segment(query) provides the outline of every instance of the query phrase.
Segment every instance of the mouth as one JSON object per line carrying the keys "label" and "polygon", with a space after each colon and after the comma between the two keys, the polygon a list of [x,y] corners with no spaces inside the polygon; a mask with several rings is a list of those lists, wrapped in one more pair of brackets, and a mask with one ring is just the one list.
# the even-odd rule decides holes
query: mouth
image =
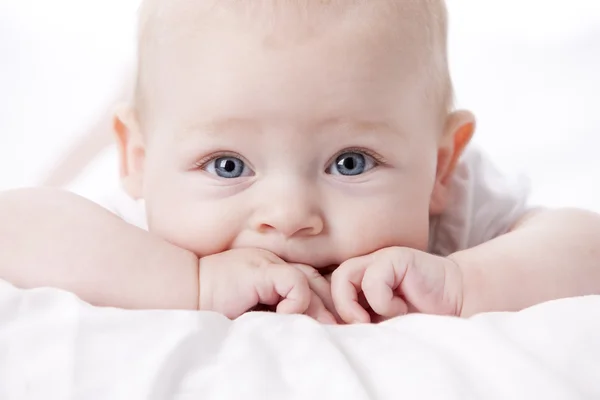
{"label": "mouth", "polygon": [[[311,259],[311,257],[293,257],[290,253],[281,250],[277,251],[271,248],[263,247],[259,247],[276,255],[280,258],[287,263],[294,264],[300,264],[310,266],[317,270],[320,274],[324,276],[331,275],[339,266],[339,264],[330,264],[328,263],[338,261],[334,259],[324,260],[319,260]],[[297,256],[297,254],[292,254]]]}
{"label": "mouth", "polygon": [[338,265],[331,265],[323,268],[319,268],[318,271],[322,276],[332,275],[331,274],[340,266]]}

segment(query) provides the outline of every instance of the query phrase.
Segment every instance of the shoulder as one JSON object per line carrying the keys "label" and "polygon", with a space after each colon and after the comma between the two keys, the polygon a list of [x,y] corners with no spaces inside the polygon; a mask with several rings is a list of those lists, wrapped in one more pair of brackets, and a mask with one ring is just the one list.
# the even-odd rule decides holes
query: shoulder
{"label": "shoulder", "polygon": [[430,251],[436,254],[445,255],[476,246],[508,232],[515,223],[529,210],[528,203],[530,188],[529,180],[523,176],[509,175],[502,173],[482,150],[472,147],[465,152],[451,179],[448,207],[443,214],[431,219]]}

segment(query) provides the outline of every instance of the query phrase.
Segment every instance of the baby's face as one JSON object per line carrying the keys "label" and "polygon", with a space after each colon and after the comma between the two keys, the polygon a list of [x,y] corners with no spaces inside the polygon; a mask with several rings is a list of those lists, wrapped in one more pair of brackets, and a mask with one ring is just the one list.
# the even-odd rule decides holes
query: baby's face
{"label": "baby's face", "polygon": [[338,264],[350,258],[390,246],[406,246],[423,250],[427,248],[431,197],[436,179],[438,144],[443,126],[424,94],[427,79],[421,77],[415,61],[420,50],[408,43],[397,51],[398,41],[382,29],[377,33],[354,17],[305,29],[290,26],[284,38],[231,13],[223,12],[195,30],[183,27],[164,37],[150,60],[145,117],[141,124],[145,153],[141,163],[143,184],[140,195],[146,202],[150,230],[177,245],[204,256],[234,248],[251,247],[270,250],[289,262],[303,263],[319,268]]}

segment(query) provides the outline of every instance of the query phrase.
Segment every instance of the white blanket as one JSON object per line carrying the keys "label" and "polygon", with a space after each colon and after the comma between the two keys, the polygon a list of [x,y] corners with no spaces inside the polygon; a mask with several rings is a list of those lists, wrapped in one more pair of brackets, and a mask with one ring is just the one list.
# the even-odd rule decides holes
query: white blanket
{"label": "white blanket", "polygon": [[0,399],[124,399],[504,399],[600,399],[600,296],[564,300],[543,304],[519,313],[482,314],[469,320],[417,315],[400,318],[378,325],[350,326],[323,326],[304,316],[283,316],[259,313],[249,314],[233,322],[217,314],[201,312],[129,311],[91,307],[70,294],[52,289],[22,291],[0,281]]}

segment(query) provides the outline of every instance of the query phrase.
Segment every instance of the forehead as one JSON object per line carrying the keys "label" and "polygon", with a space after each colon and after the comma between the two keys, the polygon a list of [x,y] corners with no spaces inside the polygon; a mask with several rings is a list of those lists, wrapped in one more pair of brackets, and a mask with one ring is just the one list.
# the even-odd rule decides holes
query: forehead
{"label": "forehead", "polygon": [[[333,1],[322,0],[294,1],[259,0],[247,1],[206,1],[188,0],[154,1],[146,1],[143,9],[140,42],[140,72],[138,86],[143,86],[147,103],[150,94],[157,110],[174,105],[172,92],[194,92],[206,94],[211,104],[200,105],[201,99],[195,99],[187,104],[202,108],[219,106],[219,97],[227,96],[227,91],[243,84],[246,90],[258,97],[284,98],[292,92],[296,102],[310,102],[315,93],[311,93],[311,88],[338,90],[345,80],[347,90],[355,89],[363,95],[369,91],[381,90],[376,84],[373,74],[393,74],[395,84],[407,87],[407,83],[415,84],[423,75],[420,71],[427,61],[434,29],[428,27],[432,22],[423,7],[428,1],[357,0]],[[348,99],[355,98],[359,93],[338,93]],[[250,113],[252,99],[241,99]],[[268,89],[277,89],[277,93]]]}
{"label": "forehead", "polygon": [[435,25],[444,24],[446,11],[443,0],[254,0],[250,1],[230,0],[143,0],[140,11],[140,35],[148,37],[157,34],[161,36],[174,30],[184,31],[200,29],[208,22],[235,15],[237,23],[253,24],[267,31],[271,28],[280,32],[282,28],[288,27],[288,32],[298,28],[305,31],[354,17],[362,21],[372,29],[378,29],[385,25],[392,26],[396,29],[415,28],[423,34],[435,34]]}
{"label": "forehead", "polygon": [[389,43],[395,43],[395,49],[422,49],[424,53],[438,48],[438,44],[445,41],[445,11],[441,0],[254,0],[250,1],[228,0],[145,0],[141,10],[139,42],[141,60],[175,45],[179,47],[203,36],[207,38],[216,31],[260,37],[265,48],[275,49],[290,46],[297,46],[323,36],[347,35],[349,40],[361,40],[371,46],[385,47],[390,51]]}

